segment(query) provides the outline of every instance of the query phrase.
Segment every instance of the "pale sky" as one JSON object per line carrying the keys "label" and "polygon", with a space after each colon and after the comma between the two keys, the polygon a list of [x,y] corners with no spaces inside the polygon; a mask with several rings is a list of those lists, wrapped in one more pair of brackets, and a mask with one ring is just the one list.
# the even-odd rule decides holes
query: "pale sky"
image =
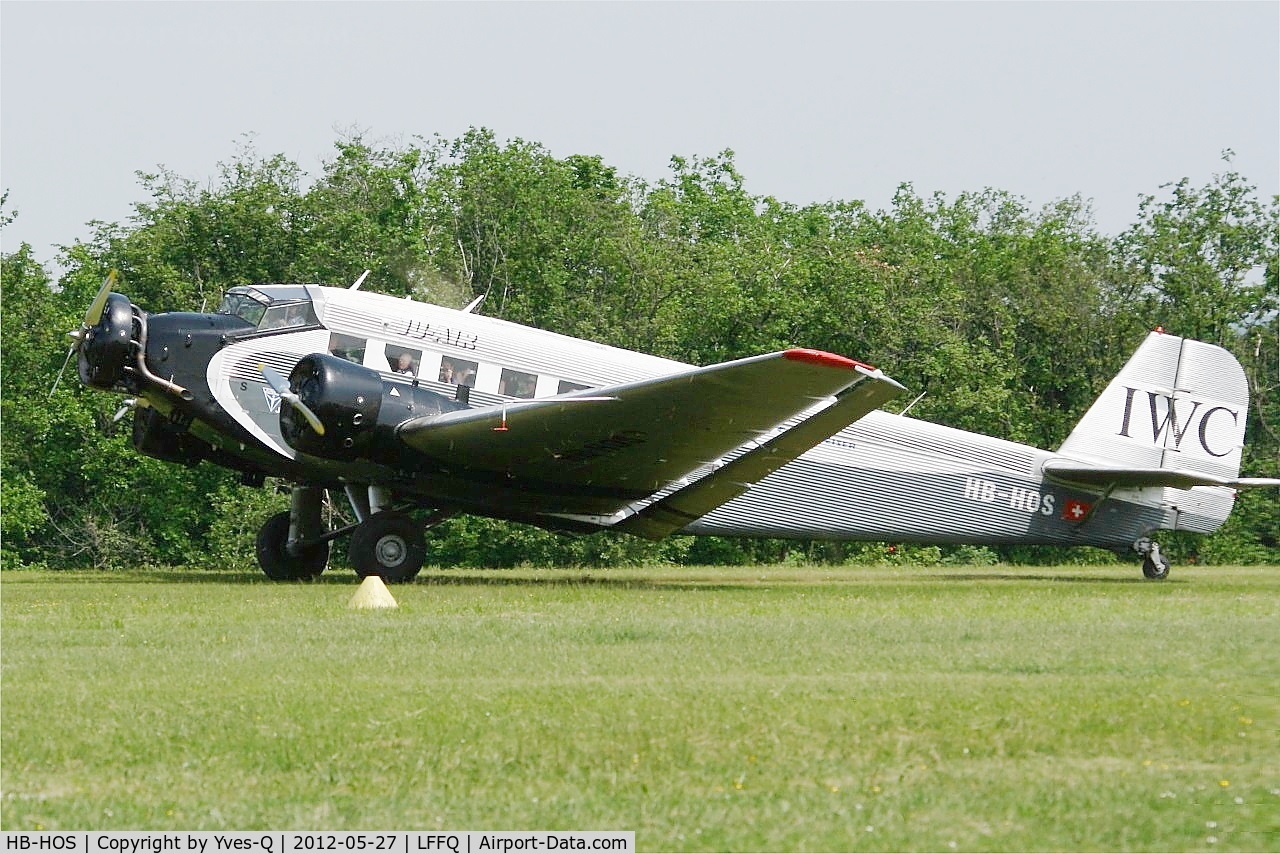
{"label": "pale sky", "polygon": [[1267,197],[1280,191],[1280,2],[1013,2],[703,3],[376,2],[4,2],[0,3],[0,183],[20,218],[2,234],[4,252],[29,241],[42,261],[53,262],[54,246],[89,237],[89,220],[128,221],[133,204],[147,199],[134,173],[162,165],[203,184],[249,133],[259,154],[284,153],[314,176],[344,131],[357,127],[371,141],[410,142],[416,135],[455,138],[472,125],[543,144],[557,157],[586,153],[651,182],[667,176],[669,159],[733,149],[748,191],[797,203],[861,199],[873,208],[887,207],[899,182],[912,182],[920,194],[1000,188],[1039,206],[1076,193],[1092,200],[1098,229],[1113,235],[1135,220],[1139,197],[1186,175],[1198,186],[1224,167],[1219,152],[1232,148],[1237,168]]}

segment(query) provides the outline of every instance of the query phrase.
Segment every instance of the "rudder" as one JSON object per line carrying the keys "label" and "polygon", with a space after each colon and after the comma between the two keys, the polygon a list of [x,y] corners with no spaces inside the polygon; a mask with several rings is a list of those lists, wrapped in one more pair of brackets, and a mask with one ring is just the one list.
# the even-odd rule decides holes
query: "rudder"
{"label": "rudder", "polygon": [[1058,451],[1062,455],[1103,466],[1188,471],[1230,481],[1238,478],[1249,402],[1248,382],[1241,366],[1231,353],[1215,345],[1153,331],[1094,403]]}

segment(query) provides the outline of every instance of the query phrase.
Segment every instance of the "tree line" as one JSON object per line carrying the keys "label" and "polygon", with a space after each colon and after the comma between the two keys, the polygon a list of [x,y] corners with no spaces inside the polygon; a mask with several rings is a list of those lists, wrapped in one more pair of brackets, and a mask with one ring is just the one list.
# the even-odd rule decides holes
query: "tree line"
{"label": "tree line", "polygon": [[[267,513],[286,505],[280,490],[243,488],[234,475],[205,463],[188,469],[138,455],[131,447],[129,420],[112,421],[120,399],[80,388],[73,366],[53,389],[69,340],[108,269],[120,270],[123,291],[147,311],[212,310],[226,287],[272,281],[345,285],[370,269],[364,288],[459,307],[484,293],[483,314],[702,365],[798,345],[828,350],[879,365],[921,398],[912,415],[1041,447],[1056,447],[1148,330],[1155,327],[1224,345],[1244,364],[1253,396],[1243,470],[1252,476],[1280,476],[1280,355],[1277,351],[1279,198],[1265,199],[1229,162],[1202,187],[1179,179],[1140,199],[1133,224],[1117,236],[1098,233],[1086,200],[1076,195],[1037,209],[1002,189],[925,196],[904,183],[884,210],[853,200],[796,205],[748,192],[730,150],[708,157],[672,158],[668,176],[652,183],[624,174],[595,156],[555,157],[542,145],[474,129],[457,139],[429,138],[394,147],[343,138],[315,177],[282,155],[262,156],[246,145],[209,180],[198,181],[163,170],[138,174],[143,197],[126,223],[93,222],[91,237],[63,248],[56,282],[26,244],[2,257],[0,296],[3,442],[0,446],[0,552],[4,565],[129,567],[141,564],[241,567],[252,563],[252,536]],[[429,561],[444,565],[601,564],[644,561],[720,562],[908,560],[973,562],[1081,559],[1079,553],[1048,549],[905,548],[898,545],[677,538],[656,544],[609,533],[573,539],[491,519],[457,518],[434,530]],[[1230,522],[1212,537],[1166,537],[1167,549],[1178,560],[1280,563],[1280,495],[1261,491],[1242,494]]]}

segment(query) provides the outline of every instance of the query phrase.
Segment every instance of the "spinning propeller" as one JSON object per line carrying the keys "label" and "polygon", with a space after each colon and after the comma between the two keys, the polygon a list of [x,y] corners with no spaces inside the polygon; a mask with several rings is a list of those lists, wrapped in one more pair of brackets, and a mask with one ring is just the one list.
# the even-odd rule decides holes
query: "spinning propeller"
{"label": "spinning propeller", "polygon": [[259,367],[261,372],[271,387],[283,400],[287,401],[301,414],[316,433],[322,437],[325,433],[324,424],[316,414],[300,399],[299,395],[292,390],[287,379],[263,362]]}
{"label": "spinning propeller", "polygon": [[62,376],[73,355],[82,351],[87,342],[93,338],[92,333],[102,320],[107,301],[118,279],[118,272],[113,269],[108,274],[87,311],[80,327],[67,333],[73,341],[51,388],[49,395],[50,399],[59,384]]}

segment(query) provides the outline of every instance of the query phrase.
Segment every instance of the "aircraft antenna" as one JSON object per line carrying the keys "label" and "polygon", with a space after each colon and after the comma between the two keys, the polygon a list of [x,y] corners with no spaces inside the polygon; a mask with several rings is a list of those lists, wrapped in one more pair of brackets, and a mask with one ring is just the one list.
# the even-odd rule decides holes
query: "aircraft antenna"
{"label": "aircraft antenna", "polygon": [[371,270],[366,269],[357,279],[349,289],[353,291],[358,290],[367,277],[371,272]]}
{"label": "aircraft antenna", "polygon": [[469,303],[466,307],[462,309],[462,313],[470,313],[482,303],[487,296],[487,292],[477,297]]}
{"label": "aircraft antenna", "polygon": [[911,409],[922,399],[926,396],[927,392],[922,392],[914,399],[899,413],[900,416],[906,416]]}

